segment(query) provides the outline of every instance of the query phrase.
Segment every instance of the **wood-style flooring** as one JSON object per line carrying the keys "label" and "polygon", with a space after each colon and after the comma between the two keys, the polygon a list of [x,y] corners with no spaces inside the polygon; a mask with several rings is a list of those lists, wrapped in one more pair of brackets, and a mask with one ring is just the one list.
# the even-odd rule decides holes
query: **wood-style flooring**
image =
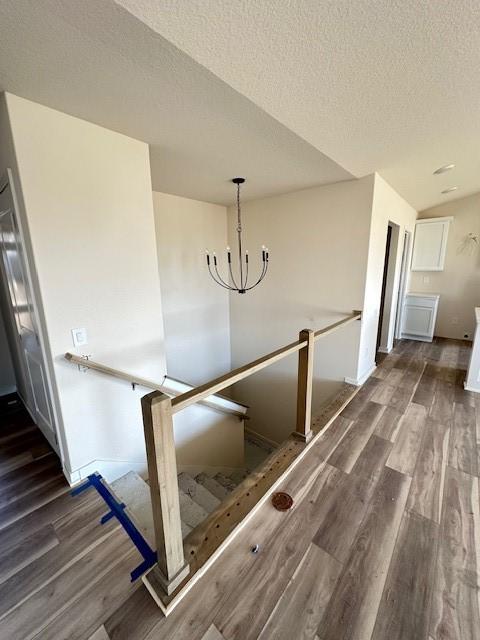
{"label": "wood-style flooring", "polygon": [[[123,531],[113,520],[100,527],[98,521],[105,508],[92,491],[71,499],[57,461],[23,410],[3,410],[0,432],[0,640],[10,640],[296,640],[480,640],[480,523],[479,490],[480,398],[462,390],[470,349],[468,343],[438,339],[431,344],[401,341],[285,482],[282,488],[294,497],[294,508],[286,513],[275,511],[269,502],[262,506],[225,551],[168,618],[164,618],[140,581],[131,585],[128,573],[140,560]],[[258,554],[250,551],[258,543]]]}

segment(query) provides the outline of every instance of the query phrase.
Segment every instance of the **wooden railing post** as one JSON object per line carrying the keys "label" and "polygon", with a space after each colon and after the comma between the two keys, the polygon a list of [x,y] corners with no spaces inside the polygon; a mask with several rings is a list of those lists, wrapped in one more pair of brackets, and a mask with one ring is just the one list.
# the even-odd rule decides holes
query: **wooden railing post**
{"label": "wooden railing post", "polygon": [[179,500],[175,444],[174,440],[172,406],[170,398],[158,390],[142,397],[142,408],[146,447],[149,478],[157,553],[157,577],[169,596],[189,573],[189,568],[184,559]]}
{"label": "wooden railing post", "polygon": [[307,346],[299,350],[298,365],[297,400],[297,408],[296,429],[295,434],[307,443],[312,436],[311,425],[311,415],[313,372],[314,346],[314,330],[305,329],[299,332],[299,341],[307,341]]}

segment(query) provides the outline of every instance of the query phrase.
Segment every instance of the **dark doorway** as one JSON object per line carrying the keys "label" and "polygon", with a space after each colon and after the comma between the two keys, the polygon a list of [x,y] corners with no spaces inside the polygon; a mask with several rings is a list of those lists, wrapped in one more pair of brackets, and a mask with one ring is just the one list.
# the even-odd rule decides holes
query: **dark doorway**
{"label": "dark doorway", "polygon": [[385,303],[385,298],[387,282],[389,260],[390,256],[390,252],[392,235],[392,228],[389,224],[387,234],[385,256],[383,274],[381,297],[380,303],[379,318],[377,333],[376,352],[378,352],[381,342],[383,322]]}

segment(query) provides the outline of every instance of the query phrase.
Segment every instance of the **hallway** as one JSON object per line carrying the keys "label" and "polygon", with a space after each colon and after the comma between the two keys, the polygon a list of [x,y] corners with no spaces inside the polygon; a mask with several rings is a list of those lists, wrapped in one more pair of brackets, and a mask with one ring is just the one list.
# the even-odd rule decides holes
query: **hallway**
{"label": "hallway", "polygon": [[[275,511],[269,502],[262,506],[222,555],[166,620],[140,582],[131,585],[128,572],[140,561],[126,536],[112,520],[101,527],[98,522],[106,508],[91,491],[73,500],[57,464],[22,409],[4,412],[0,429],[0,640],[166,640],[300,640],[480,640],[479,584],[480,570],[479,459],[480,399],[462,389],[470,350],[469,343],[437,339],[431,344],[403,340],[382,361],[379,368],[280,487],[294,498],[294,509],[286,513]],[[254,544],[259,544],[259,553],[250,553]]]}

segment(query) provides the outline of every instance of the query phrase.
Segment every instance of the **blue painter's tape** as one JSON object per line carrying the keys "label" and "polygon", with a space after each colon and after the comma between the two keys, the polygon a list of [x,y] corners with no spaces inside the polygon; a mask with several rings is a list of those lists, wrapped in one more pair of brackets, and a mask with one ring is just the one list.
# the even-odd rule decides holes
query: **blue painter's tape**
{"label": "blue painter's tape", "polygon": [[102,517],[101,524],[103,524],[116,516],[123,528],[143,557],[143,562],[135,569],[131,573],[131,580],[134,581],[157,562],[157,553],[153,551],[124,510],[126,505],[118,502],[108,488],[104,483],[101,475],[97,473],[89,476],[86,482],[72,490],[71,495],[75,496],[91,487],[95,488],[109,508],[109,512]]}

